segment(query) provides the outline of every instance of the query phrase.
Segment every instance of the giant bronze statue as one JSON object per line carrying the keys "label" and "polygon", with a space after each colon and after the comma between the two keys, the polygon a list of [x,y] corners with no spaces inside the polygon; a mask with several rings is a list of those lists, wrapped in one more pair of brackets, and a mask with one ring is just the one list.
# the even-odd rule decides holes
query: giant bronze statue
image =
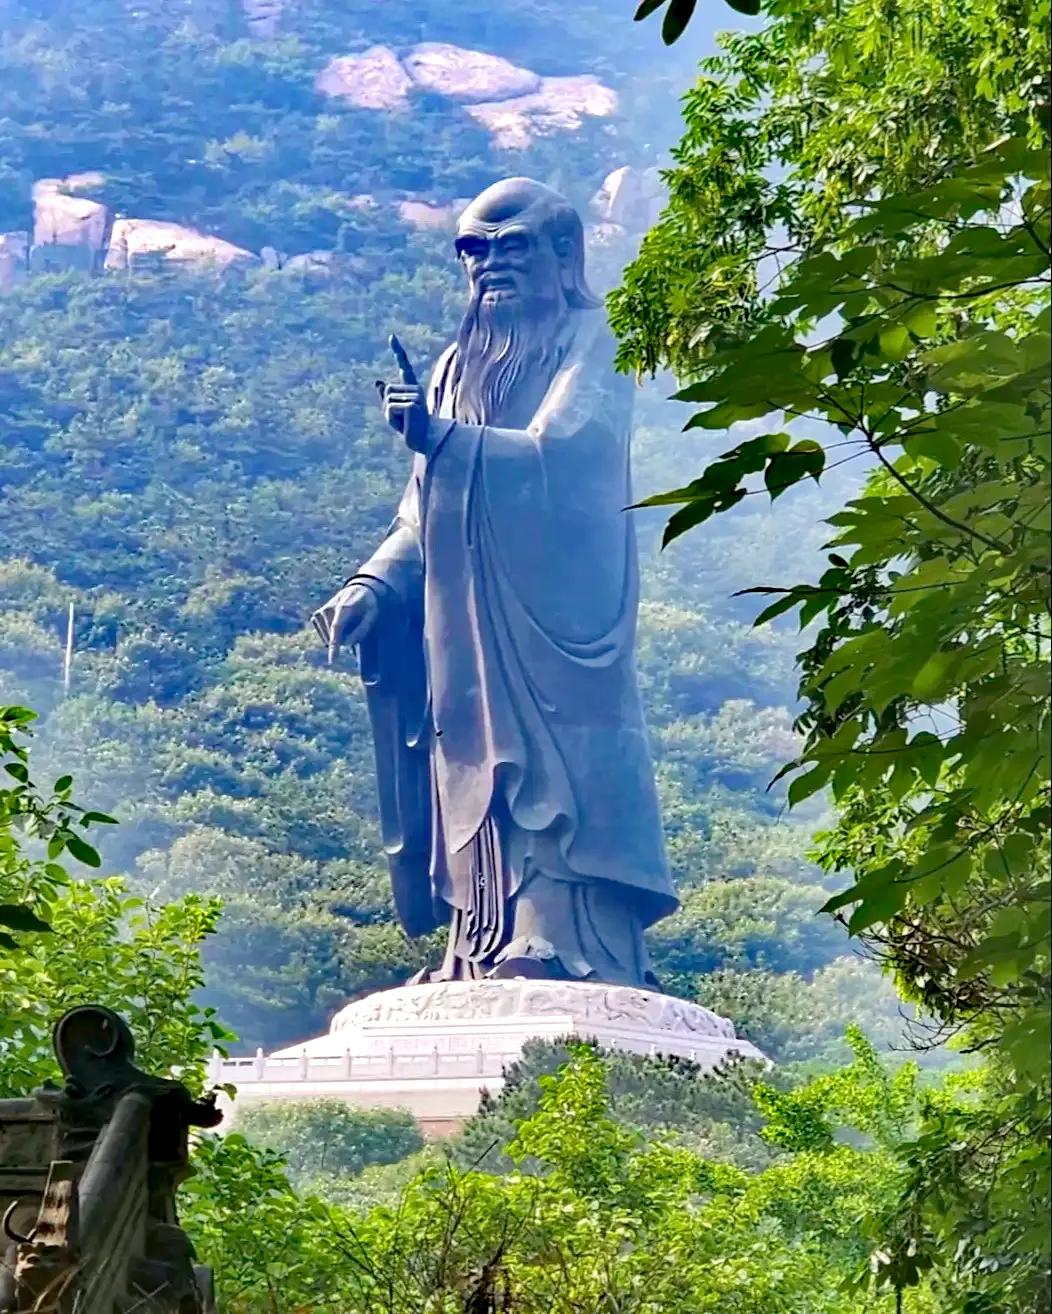
{"label": "giant bronze statue", "polygon": [[489,187],[460,217],[455,249],[467,278],[469,303],[457,335],[422,388],[397,337],[390,340],[401,378],[377,385],[385,417],[415,455],[396,518],[378,550],[312,618],[333,659],[341,644],[358,646],[374,738],[382,834],[399,918],[410,935],[450,925],[446,959],[417,981],[531,976],[655,987],[643,929],[675,909],[634,663],[639,578],[630,504],[629,447],[633,384],[613,369],[614,344],[601,306],[585,282],[583,229],[578,215],[560,195],[534,181],[516,177]]}

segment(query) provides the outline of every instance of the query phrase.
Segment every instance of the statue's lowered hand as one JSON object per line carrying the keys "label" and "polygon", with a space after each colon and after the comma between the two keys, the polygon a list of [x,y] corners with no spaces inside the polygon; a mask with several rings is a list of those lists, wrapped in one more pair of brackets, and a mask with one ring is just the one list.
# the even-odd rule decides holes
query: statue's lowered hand
{"label": "statue's lowered hand", "polygon": [[311,622],[326,645],[329,664],[334,662],[341,646],[358,644],[369,634],[379,614],[379,605],[373,590],[366,585],[352,582],[343,588],[312,615]]}
{"label": "statue's lowered hand", "polygon": [[415,372],[404,348],[397,337],[393,335],[388,340],[399,370],[399,383],[387,384],[378,379],[376,385],[386,422],[403,436],[411,450],[425,453],[430,432],[430,420],[424,388],[420,385]]}

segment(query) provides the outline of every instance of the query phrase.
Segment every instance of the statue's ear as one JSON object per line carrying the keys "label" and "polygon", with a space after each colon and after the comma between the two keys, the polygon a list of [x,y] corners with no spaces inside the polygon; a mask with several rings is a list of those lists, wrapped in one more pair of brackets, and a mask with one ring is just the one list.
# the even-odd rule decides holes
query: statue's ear
{"label": "statue's ear", "polygon": [[573,240],[568,234],[558,234],[553,237],[552,242],[554,250],[559,262],[562,287],[565,293],[571,291],[575,285],[575,279],[573,265]]}

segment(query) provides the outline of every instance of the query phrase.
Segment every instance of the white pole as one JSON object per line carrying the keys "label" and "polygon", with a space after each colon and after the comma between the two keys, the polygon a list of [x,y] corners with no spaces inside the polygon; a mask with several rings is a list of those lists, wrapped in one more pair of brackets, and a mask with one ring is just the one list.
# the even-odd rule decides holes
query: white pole
{"label": "white pole", "polygon": [[68,615],[63,677],[64,693],[69,695],[71,676],[71,669],[73,653],[74,619],[74,604],[71,600],[68,609]]}

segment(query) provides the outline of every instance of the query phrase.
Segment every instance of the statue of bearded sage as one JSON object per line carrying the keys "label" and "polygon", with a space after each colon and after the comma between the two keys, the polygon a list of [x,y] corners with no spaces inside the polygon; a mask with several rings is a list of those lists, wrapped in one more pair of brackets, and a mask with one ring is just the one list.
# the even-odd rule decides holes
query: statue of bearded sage
{"label": "statue of bearded sage", "polygon": [[634,664],[638,577],[633,526],[627,514],[632,383],[613,369],[614,344],[602,308],[585,283],[583,229],[578,215],[561,196],[535,181],[513,177],[485,190],[460,217],[456,246],[471,297],[455,342],[440,357],[425,391],[396,337],[391,342],[401,378],[378,386],[385,417],[415,455],[397,517],[376,552],[312,619],[333,657],[340,645],[358,645],[374,739],[381,825],[398,917],[412,936],[450,926],[445,961],[414,981],[515,977],[591,980],[655,988],[643,929],[675,908]]}

